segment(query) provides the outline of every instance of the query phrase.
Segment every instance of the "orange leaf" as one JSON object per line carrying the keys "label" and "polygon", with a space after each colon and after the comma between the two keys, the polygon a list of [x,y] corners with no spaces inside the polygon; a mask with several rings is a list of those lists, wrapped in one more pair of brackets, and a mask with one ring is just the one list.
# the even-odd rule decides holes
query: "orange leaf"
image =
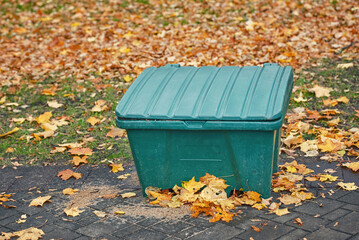
{"label": "orange leaf", "polygon": [[87,163],[89,162],[87,160],[88,156],[83,156],[82,158],[78,156],[74,156],[72,162],[73,160],[74,165],[77,166],[78,166],[82,163],[86,164]]}
{"label": "orange leaf", "polygon": [[83,174],[74,172],[72,170],[68,169],[64,170],[59,172],[58,173],[57,177],[61,177],[62,180],[67,180],[71,178],[72,177],[77,178],[75,179],[79,179],[83,176],[81,175]]}
{"label": "orange leaf", "polygon": [[349,100],[347,97],[343,96],[344,97],[341,97],[337,99],[335,99],[339,102],[341,102],[346,104],[350,101]]}
{"label": "orange leaf", "polygon": [[124,171],[123,165],[122,163],[118,164],[116,164],[112,163],[114,164],[109,164],[109,166],[113,168],[110,170],[114,173],[116,173],[120,171]]}
{"label": "orange leaf", "polygon": [[71,149],[67,152],[69,152],[73,155],[85,155],[89,156],[93,154],[92,149],[88,148],[84,148],[76,147]]}
{"label": "orange leaf", "polygon": [[252,229],[257,232],[261,232],[261,229],[257,227],[253,226],[251,226]]}
{"label": "orange leaf", "polygon": [[20,129],[16,127],[15,128],[8,132],[3,134],[0,134],[0,137],[3,137],[11,134],[18,131]]}
{"label": "orange leaf", "polygon": [[50,87],[52,88],[47,89],[43,89],[42,94],[45,95],[49,95],[54,96],[56,95],[57,87],[55,86]]}
{"label": "orange leaf", "polygon": [[101,122],[101,120],[94,117],[91,117],[86,120],[88,122],[93,126]]}
{"label": "orange leaf", "polygon": [[296,218],[294,219],[295,223],[296,223],[300,226],[304,225],[303,224],[303,223],[300,218]]}
{"label": "orange leaf", "polygon": [[119,137],[125,136],[124,135],[126,131],[124,129],[120,129],[115,127],[113,128],[107,133],[106,137],[112,137],[112,138],[120,136]]}

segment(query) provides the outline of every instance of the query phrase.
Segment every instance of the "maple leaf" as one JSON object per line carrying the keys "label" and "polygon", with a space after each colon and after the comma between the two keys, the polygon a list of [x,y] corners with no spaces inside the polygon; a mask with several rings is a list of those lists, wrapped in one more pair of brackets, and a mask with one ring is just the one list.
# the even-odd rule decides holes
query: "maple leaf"
{"label": "maple leaf", "polygon": [[287,205],[300,203],[301,201],[302,200],[294,196],[286,194],[282,195],[280,195],[282,196],[277,199],[284,204]]}
{"label": "maple leaf", "polygon": [[285,215],[290,213],[288,210],[288,208],[280,209],[279,208],[275,210],[272,212],[279,216]]}
{"label": "maple leaf", "polygon": [[53,101],[47,101],[48,106],[52,108],[56,108],[55,109],[59,108],[63,106],[64,105],[59,103],[55,100]]}
{"label": "maple leaf", "polygon": [[0,134],[0,138],[3,137],[4,137],[13,133],[17,132],[19,129],[20,128],[15,127],[15,128],[8,132],[3,134]]}
{"label": "maple leaf", "polygon": [[201,188],[205,186],[205,184],[200,182],[196,182],[195,179],[195,177],[194,177],[189,181],[182,182],[182,187],[190,192],[194,193],[195,192],[196,192],[201,189]]}
{"label": "maple leaf", "polygon": [[124,129],[120,129],[116,127],[113,127],[106,135],[106,137],[110,137],[112,138],[117,137],[121,137],[125,135],[126,131]]}
{"label": "maple leaf", "polygon": [[73,162],[75,166],[79,166],[81,163],[85,164],[89,162],[87,160],[88,156],[83,156],[82,158],[78,156],[74,156],[72,160],[72,162]]}
{"label": "maple leaf", "polygon": [[62,193],[64,194],[62,195],[72,195],[79,191],[79,189],[78,189],[67,188],[63,189]]}
{"label": "maple leaf", "polygon": [[127,82],[131,82],[132,78],[128,75],[125,75],[124,79],[126,83]]}
{"label": "maple leaf", "polygon": [[42,125],[41,123],[41,128],[42,128],[46,131],[56,131],[58,129],[57,125],[56,125],[49,123],[43,123]]}
{"label": "maple leaf", "polygon": [[30,206],[44,206],[42,205],[46,202],[51,202],[49,201],[51,198],[51,196],[45,196],[43,197],[39,197],[35,199],[33,199],[29,205]]}
{"label": "maple leaf", "polygon": [[92,149],[88,148],[74,147],[76,148],[69,149],[71,150],[67,151],[73,155],[85,155],[89,156],[93,154]]}
{"label": "maple leaf", "polygon": [[36,140],[41,140],[40,136],[41,137],[46,138],[53,136],[55,133],[55,131],[43,131],[45,132],[34,133],[33,136],[34,136]]}
{"label": "maple leaf", "polygon": [[293,146],[291,145],[295,146],[304,142],[304,140],[302,136],[303,135],[299,135],[295,136],[290,134],[290,135],[285,138],[282,142],[289,147]]}
{"label": "maple leaf", "polygon": [[23,230],[11,233],[6,233],[2,232],[3,237],[1,236],[0,235],[0,239],[10,239],[13,237],[18,237],[18,240],[37,240],[41,238],[45,233],[40,229],[33,227],[31,227]]}
{"label": "maple leaf", "polygon": [[294,97],[293,100],[296,102],[307,102],[308,100],[309,99],[305,99],[303,98],[303,94],[301,91],[298,97]]}
{"label": "maple leaf", "polygon": [[338,177],[337,176],[333,176],[328,174],[320,174],[320,176],[319,181],[324,182],[330,181],[328,182],[336,181]]}
{"label": "maple leaf", "polygon": [[249,198],[257,202],[261,202],[261,198],[259,197],[262,195],[254,191],[248,191],[246,194]]}
{"label": "maple leaf", "polygon": [[80,215],[81,212],[84,212],[84,210],[79,210],[79,208],[77,207],[72,207],[74,208],[70,208],[64,209],[65,214],[68,216],[72,216],[74,217]]}
{"label": "maple leaf", "polygon": [[337,185],[343,189],[349,191],[353,191],[358,189],[358,188],[355,184],[354,182],[350,183],[339,182]]}
{"label": "maple leaf", "polygon": [[259,203],[255,203],[257,204],[252,205],[252,207],[257,209],[260,210],[264,208],[268,208],[267,207],[265,204]]}
{"label": "maple leaf", "polygon": [[72,177],[73,177],[77,179],[81,178],[83,174],[74,172],[72,170],[68,169],[67,169],[59,172],[58,173],[57,177],[61,177],[62,180],[67,180],[71,178]]}
{"label": "maple leaf", "polygon": [[337,119],[334,119],[330,121],[327,122],[328,125],[334,127],[332,126],[337,126],[339,124],[340,120],[340,118],[335,118]]}
{"label": "maple leaf", "polygon": [[319,149],[323,152],[332,152],[336,150],[339,150],[340,148],[340,146],[339,145],[334,143],[333,140],[332,140],[328,138],[329,139],[325,139],[324,143],[319,144],[317,145]]}
{"label": "maple leaf", "polygon": [[318,150],[317,142],[319,141],[316,140],[308,140],[304,142],[299,145],[301,151],[307,153],[309,151]]}
{"label": "maple leaf", "polygon": [[314,92],[316,97],[318,98],[320,97],[327,96],[325,97],[330,97],[330,92],[334,90],[331,88],[322,87],[320,86],[316,85],[312,88],[308,89],[309,92]]}
{"label": "maple leaf", "polygon": [[44,123],[49,122],[49,121],[52,116],[52,112],[46,112],[40,115],[38,116],[40,117],[35,118],[38,123],[40,124]]}
{"label": "maple leaf", "polygon": [[353,162],[349,163],[345,163],[341,165],[344,166],[352,170],[352,171],[357,172],[359,169],[359,162]]}
{"label": "maple leaf", "polygon": [[98,100],[95,102],[95,106],[90,110],[93,112],[100,112],[108,109],[108,106],[106,104],[108,103],[104,100]]}
{"label": "maple leaf", "polygon": [[120,194],[122,198],[126,198],[135,197],[136,195],[136,193],[132,192],[128,192],[126,193]]}
{"label": "maple leaf", "polygon": [[101,120],[94,117],[91,117],[86,120],[88,122],[93,126],[101,122]]}
{"label": "maple leaf", "polygon": [[66,149],[66,147],[53,147],[51,151],[49,152],[51,153],[55,153],[64,152]]}
{"label": "maple leaf", "polygon": [[116,173],[120,171],[124,171],[123,165],[122,163],[118,164],[113,163],[108,165],[111,167],[111,171],[114,173]]}

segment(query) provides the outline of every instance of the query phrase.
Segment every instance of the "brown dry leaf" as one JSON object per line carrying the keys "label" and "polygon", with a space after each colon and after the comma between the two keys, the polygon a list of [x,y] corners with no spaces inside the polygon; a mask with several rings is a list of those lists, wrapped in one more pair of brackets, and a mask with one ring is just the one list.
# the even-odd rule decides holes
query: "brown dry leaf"
{"label": "brown dry leaf", "polygon": [[59,108],[63,106],[63,104],[59,103],[55,100],[53,101],[47,101],[48,106],[52,108],[56,108],[55,109]]}
{"label": "brown dry leaf", "polygon": [[33,199],[29,205],[30,206],[44,206],[42,205],[46,202],[51,202],[49,201],[51,198],[51,196],[45,196],[43,197],[39,197],[35,199]]}
{"label": "brown dry leaf", "polygon": [[257,227],[253,226],[251,226],[252,229],[257,232],[261,232],[261,229]]}
{"label": "brown dry leaf", "polygon": [[282,194],[284,195],[280,195],[282,196],[277,199],[281,201],[279,202],[281,202],[285,205],[296,204],[301,202],[301,199],[298,198],[294,196],[286,194]]}
{"label": "brown dry leaf", "polygon": [[294,219],[295,223],[296,223],[300,226],[304,225],[303,224],[303,223],[300,218],[296,218]]}
{"label": "brown dry leaf", "polygon": [[33,227],[31,227],[23,230],[11,233],[9,233],[1,232],[2,236],[0,236],[0,239],[4,239],[5,240],[10,239],[13,237],[18,237],[18,240],[37,240],[41,238],[45,233],[40,229]]}
{"label": "brown dry leaf", "polygon": [[71,148],[68,152],[72,154],[73,155],[85,155],[89,156],[93,154],[92,149],[88,148],[74,147],[76,148]]}
{"label": "brown dry leaf", "polygon": [[52,116],[52,112],[46,112],[42,114],[39,117],[35,118],[38,123],[40,124],[44,123],[49,122],[49,121]]}
{"label": "brown dry leaf", "polygon": [[343,189],[349,191],[354,191],[358,189],[358,187],[356,186],[354,182],[350,183],[339,182],[337,185]]}
{"label": "brown dry leaf", "polygon": [[124,171],[123,165],[122,163],[118,164],[115,164],[113,163],[108,165],[111,167],[111,171],[114,173],[116,173],[120,171]]}
{"label": "brown dry leaf", "polygon": [[106,137],[112,137],[110,138],[119,137],[123,137],[125,135],[126,131],[124,129],[120,129],[116,127],[112,128],[106,135]]}
{"label": "brown dry leaf", "polygon": [[288,208],[280,209],[279,208],[275,210],[272,212],[279,216],[285,215],[290,213],[288,210]]}
{"label": "brown dry leaf", "polygon": [[331,88],[322,87],[317,85],[316,85],[312,88],[308,89],[309,92],[314,92],[316,97],[318,98],[321,97],[330,97],[330,92],[334,90]]}
{"label": "brown dry leaf", "polygon": [[119,195],[116,193],[112,193],[114,194],[106,194],[101,196],[101,198],[106,199],[112,199],[117,197]]}
{"label": "brown dry leaf", "polygon": [[359,110],[355,110],[356,113],[355,116],[359,117]]}
{"label": "brown dry leaf", "polygon": [[79,191],[79,189],[78,189],[67,188],[63,189],[62,193],[64,194],[62,195],[72,195]]}
{"label": "brown dry leaf", "polygon": [[0,138],[3,137],[4,137],[13,133],[17,132],[19,129],[20,128],[16,127],[14,128],[10,131],[6,133],[2,134],[0,134]]}
{"label": "brown dry leaf", "polygon": [[33,133],[33,135],[35,138],[35,139],[39,141],[40,139],[41,141],[41,137],[45,138],[52,137],[55,133],[55,131],[43,131],[45,132]]}
{"label": "brown dry leaf", "polygon": [[128,192],[126,193],[120,194],[122,198],[126,198],[135,197],[136,195],[136,193],[132,192]]}
{"label": "brown dry leaf", "polygon": [[91,116],[91,117],[86,120],[88,122],[93,126],[101,122],[101,120]]}
{"label": "brown dry leaf", "polygon": [[61,177],[62,180],[67,180],[71,178],[72,177],[77,178],[75,179],[79,179],[83,176],[81,175],[83,174],[74,172],[72,170],[68,169],[64,170],[59,172],[58,173],[57,177]]}
{"label": "brown dry leaf", "polygon": [[99,100],[95,102],[95,106],[90,110],[93,112],[100,112],[108,109],[108,106],[106,104],[108,103],[104,100]]}
{"label": "brown dry leaf", "polygon": [[89,162],[87,160],[88,156],[78,157],[80,156],[73,156],[72,162],[73,162],[75,166],[79,166],[81,163],[86,164]]}
{"label": "brown dry leaf", "polygon": [[344,166],[352,170],[352,171],[357,172],[359,169],[359,162],[353,162],[349,163],[345,163],[341,165]]}
{"label": "brown dry leaf", "polygon": [[70,208],[64,209],[65,214],[68,216],[72,216],[74,217],[80,215],[81,212],[84,212],[84,210],[79,210],[79,208],[77,207],[72,207],[74,208]]}

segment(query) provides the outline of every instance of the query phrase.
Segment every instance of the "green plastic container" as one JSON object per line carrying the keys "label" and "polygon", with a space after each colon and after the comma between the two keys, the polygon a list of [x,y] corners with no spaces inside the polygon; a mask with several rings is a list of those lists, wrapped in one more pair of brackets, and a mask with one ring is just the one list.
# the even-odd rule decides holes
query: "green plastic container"
{"label": "green plastic container", "polygon": [[266,64],[262,67],[250,66],[240,68],[229,66],[219,68],[211,66],[201,67],[181,67],[177,63],[158,68],[152,67],[146,69],[133,83],[121,100],[116,109],[116,122],[118,127],[126,129],[143,192],[148,185],[163,188],[171,188],[176,184],[180,186],[182,181],[190,180],[194,175],[197,179],[207,173],[224,178],[230,186],[227,190],[239,189],[256,191],[266,198],[270,196],[271,176],[277,169],[277,161],[280,143],[280,131],[291,94],[293,79],[293,71],[291,67],[281,67],[276,64]]}

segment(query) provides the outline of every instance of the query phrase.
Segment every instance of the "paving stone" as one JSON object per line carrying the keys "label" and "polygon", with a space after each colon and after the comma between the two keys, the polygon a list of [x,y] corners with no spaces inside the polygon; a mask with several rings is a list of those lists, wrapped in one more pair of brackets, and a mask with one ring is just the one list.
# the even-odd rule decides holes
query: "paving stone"
{"label": "paving stone", "polygon": [[356,211],[359,212],[359,205],[345,204],[346,205],[342,206],[343,209],[347,209],[352,211]]}
{"label": "paving stone", "polygon": [[329,221],[324,219],[319,218],[315,218],[311,216],[304,214],[300,214],[298,217],[300,218],[304,225],[300,226],[296,223],[293,221],[289,221],[285,224],[288,225],[293,226],[293,227],[309,231],[314,231],[324,226],[329,223]]}
{"label": "paving stone", "polygon": [[6,191],[10,189],[17,179],[14,177],[19,176],[21,176],[23,173],[24,169],[22,168],[14,169],[11,167],[6,167],[2,169],[0,169],[0,187],[1,191]]}
{"label": "paving stone", "polygon": [[231,227],[221,223],[216,223],[215,225],[203,231],[196,234],[189,238],[187,239],[193,240],[212,239],[219,239],[224,240],[229,239],[243,232],[244,231],[237,228]]}
{"label": "paving stone", "polygon": [[359,205],[359,191],[357,190],[358,191],[353,191],[346,195],[338,199],[338,200],[348,203],[355,205]]}
{"label": "paving stone", "polygon": [[322,199],[318,199],[314,202],[308,202],[298,207],[293,208],[292,210],[298,212],[305,213],[313,216],[318,214],[320,215],[324,215],[344,205],[344,204],[338,201],[333,200],[329,199],[325,199],[321,198]]}
{"label": "paving stone", "polygon": [[340,208],[335,210],[334,211],[327,214],[323,216],[321,216],[322,218],[327,219],[331,221],[333,221],[345,215],[346,215],[351,212],[351,211],[344,209]]}
{"label": "paving stone", "polygon": [[0,207],[0,220],[7,218],[16,214],[18,214],[18,212],[13,208],[7,209],[1,206]]}
{"label": "paving stone", "polygon": [[141,226],[136,224],[129,223],[126,227],[122,229],[111,234],[112,235],[118,238],[123,238],[134,233],[134,232],[139,231],[145,228]]}
{"label": "paving stone", "polygon": [[[264,226],[261,231],[262,232],[255,232],[254,230],[250,229],[249,229],[243,233],[238,235],[238,237],[244,239],[250,239],[248,238],[252,237],[255,239],[265,239],[267,240],[276,239],[294,230],[295,228],[281,224],[277,224],[272,222],[268,222],[268,225]],[[256,226],[260,226],[258,223],[252,225]]]}
{"label": "paving stone", "polygon": [[60,218],[54,223],[57,227],[58,226],[72,230],[76,230],[82,227],[82,226],[73,221],[64,221],[61,216],[61,218]]}
{"label": "paving stone", "polygon": [[165,234],[160,232],[156,232],[148,229],[143,229],[138,231],[137,231],[130,235],[123,238],[121,239],[132,240],[160,240],[165,239],[169,236]]}
{"label": "paving stone", "polygon": [[331,228],[322,228],[306,236],[307,239],[310,240],[322,239],[329,240],[338,240],[338,239],[342,240],[350,238],[350,235],[330,229]]}
{"label": "paving stone", "polygon": [[215,223],[209,222],[209,217],[204,218],[200,217],[195,218],[191,217],[188,217],[188,219],[184,220],[186,223],[197,226],[198,227],[202,227],[207,228],[211,227],[215,225]]}
{"label": "paving stone", "polygon": [[354,235],[359,233],[359,212],[353,212],[349,214],[337,220],[337,221],[339,224],[335,227],[331,227],[332,229],[337,230]]}
{"label": "paving stone", "polygon": [[182,221],[164,221],[160,222],[149,227],[155,231],[161,231],[161,232],[169,234],[173,234],[178,232],[191,226],[193,226]]}
{"label": "paving stone", "polygon": [[163,220],[155,218],[149,218],[145,219],[136,223],[137,224],[141,226],[147,227],[148,226],[153,225],[162,221],[163,221]]}
{"label": "paving stone", "polygon": [[177,237],[183,239],[189,238],[193,236],[194,235],[198,234],[198,233],[203,231],[207,228],[196,226],[192,226],[190,227],[185,229],[177,233],[176,234]]}
{"label": "paving stone", "polygon": [[288,240],[299,239],[303,239],[304,236],[308,234],[309,233],[305,231],[300,229],[295,229],[294,231],[290,232],[287,234],[277,239],[280,240]]}
{"label": "paving stone", "polygon": [[338,188],[334,189],[333,190],[334,193],[330,192],[330,190],[329,189],[321,190],[323,189],[318,190],[319,195],[320,193],[324,193],[326,197],[326,198],[331,199],[337,199],[346,195],[349,194],[349,191],[345,191],[340,189],[341,190],[337,190],[337,189]]}
{"label": "paving stone", "polygon": [[26,222],[19,224],[15,222],[19,219],[21,218],[15,215],[7,219],[4,220],[9,220],[8,224],[7,224],[4,226],[15,231],[17,231],[31,227],[35,226],[39,226],[45,222],[43,221],[38,220],[40,219],[36,219],[32,217],[27,217]]}
{"label": "paving stone", "polygon": [[280,223],[284,223],[290,221],[291,221],[299,216],[299,214],[294,212],[293,213],[291,212],[292,213],[281,216],[277,216],[276,214],[270,214],[275,216],[272,220]]}
{"label": "paving stone", "polygon": [[350,240],[359,240],[359,234],[356,234],[356,235],[349,239]]}
{"label": "paving stone", "polygon": [[115,226],[112,224],[105,222],[96,222],[87,226],[81,227],[75,231],[86,236],[93,237],[97,238],[103,235],[105,235],[109,233],[117,231],[116,230],[116,226]]}
{"label": "paving stone", "polygon": [[244,207],[237,208],[243,211],[235,217],[234,217],[232,221],[228,222],[229,223],[223,222],[223,224],[224,224],[245,230],[250,228],[251,225],[253,225],[253,221],[250,220],[255,219],[260,219],[264,221],[266,221],[261,218],[265,214],[260,214],[262,213],[258,210],[251,207],[244,206]]}
{"label": "paving stone", "polygon": [[59,227],[54,230],[48,233],[45,233],[45,235],[43,237],[44,240],[49,239],[54,239],[71,240],[80,237],[81,235],[75,232],[65,228],[61,228]]}
{"label": "paving stone", "polygon": [[[3,232],[8,233],[6,232],[11,232],[13,231],[3,226],[0,226],[0,233]],[[0,236],[1,236],[1,235],[0,234]]]}

